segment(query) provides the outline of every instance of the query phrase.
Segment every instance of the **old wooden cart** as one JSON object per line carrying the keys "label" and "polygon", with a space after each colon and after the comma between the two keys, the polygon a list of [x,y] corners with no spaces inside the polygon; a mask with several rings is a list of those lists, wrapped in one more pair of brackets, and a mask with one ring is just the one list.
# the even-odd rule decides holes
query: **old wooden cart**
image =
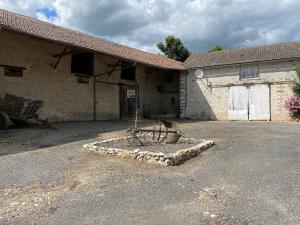
{"label": "old wooden cart", "polygon": [[13,121],[18,121],[25,122],[29,120],[30,119],[38,119],[38,113],[43,104],[43,102],[39,100],[32,100],[26,99],[12,95],[7,94],[4,99],[2,99],[0,106],[0,129],[4,129],[9,127],[9,126],[13,124]]}

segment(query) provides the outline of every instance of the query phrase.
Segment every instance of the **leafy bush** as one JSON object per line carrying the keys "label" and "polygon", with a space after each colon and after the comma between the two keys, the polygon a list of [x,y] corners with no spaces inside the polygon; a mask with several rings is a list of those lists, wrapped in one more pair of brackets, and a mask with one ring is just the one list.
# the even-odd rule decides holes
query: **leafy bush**
{"label": "leafy bush", "polygon": [[295,94],[299,96],[300,96],[300,68],[297,68],[296,71],[296,77],[292,82],[292,89],[294,93]]}
{"label": "leafy bush", "polygon": [[284,106],[288,111],[289,109],[289,113],[292,119],[297,120],[299,120],[300,118],[300,96],[298,95],[291,95],[293,96],[289,96],[287,100],[285,102]]}
{"label": "leafy bush", "polygon": [[294,95],[288,97],[288,98],[285,102],[284,107],[288,110],[289,110],[290,117],[295,120],[300,120],[300,68],[297,68],[296,71],[296,76],[294,80],[292,82],[292,88]]}

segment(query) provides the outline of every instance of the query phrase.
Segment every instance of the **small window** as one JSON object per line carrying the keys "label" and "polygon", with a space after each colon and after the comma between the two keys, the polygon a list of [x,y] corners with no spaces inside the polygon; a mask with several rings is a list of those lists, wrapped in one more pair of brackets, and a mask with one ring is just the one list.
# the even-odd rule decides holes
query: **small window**
{"label": "small window", "polygon": [[172,97],[171,100],[171,105],[175,105],[175,97]]}
{"label": "small window", "polygon": [[16,77],[22,77],[23,75],[23,70],[22,68],[14,67],[6,67],[4,68],[5,74],[4,72],[5,76]]}
{"label": "small window", "polygon": [[129,80],[134,81],[135,79],[135,75],[136,67],[131,63],[126,62],[122,62],[121,65],[121,79],[125,80]]}
{"label": "small window", "polygon": [[93,75],[94,71],[94,55],[91,53],[77,53],[72,55],[71,69],[71,73],[76,74]]}
{"label": "small window", "polygon": [[244,65],[240,67],[240,79],[254,78],[259,77],[259,65],[257,64],[253,65]]}
{"label": "small window", "polygon": [[157,86],[157,92],[163,93],[162,92],[164,91],[164,87],[162,86]]}
{"label": "small window", "polygon": [[167,74],[166,77],[166,82],[169,83],[173,83],[174,81],[174,79],[173,74]]}

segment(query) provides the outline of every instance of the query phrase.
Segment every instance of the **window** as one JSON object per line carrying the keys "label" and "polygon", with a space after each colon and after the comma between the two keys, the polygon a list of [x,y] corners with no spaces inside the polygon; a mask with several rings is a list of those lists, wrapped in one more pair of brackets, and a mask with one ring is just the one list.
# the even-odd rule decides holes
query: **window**
{"label": "window", "polygon": [[244,65],[240,67],[240,79],[254,78],[259,77],[259,65],[257,64],[253,65]]}
{"label": "window", "polygon": [[172,97],[171,100],[171,105],[175,105],[175,97]]}
{"label": "window", "polygon": [[91,53],[77,53],[72,55],[71,69],[71,73],[78,74],[93,75],[94,71],[94,55]]}
{"label": "window", "polygon": [[4,68],[4,72],[5,76],[16,77],[22,77],[23,75],[23,68],[13,67],[9,66],[5,66]]}
{"label": "window", "polygon": [[164,87],[162,86],[157,86],[157,92],[162,93],[164,91]]}
{"label": "window", "polygon": [[121,79],[125,80],[129,80],[134,81],[135,79],[135,75],[136,67],[131,63],[126,62],[122,62],[121,65]]}
{"label": "window", "polygon": [[169,83],[173,83],[174,81],[174,77],[172,73],[170,73],[166,75],[166,82]]}

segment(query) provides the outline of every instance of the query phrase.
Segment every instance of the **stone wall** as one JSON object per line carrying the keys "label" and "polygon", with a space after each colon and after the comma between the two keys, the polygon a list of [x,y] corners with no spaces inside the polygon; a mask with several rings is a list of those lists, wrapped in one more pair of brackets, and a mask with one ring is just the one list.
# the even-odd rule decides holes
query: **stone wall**
{"label": "stone wall", "polygon": [[[52,65],[56,63],[57,58],[51,57],[55,54],[61,53],[64,48],[64,46],[8,31],[0,30],[0,64],[22,67],[26,68],[23,73],[23,77],[9,77],[4,75],[4,68],[0,66],[0,99],[7,94],[16,95],[25,98],[42,100],[44,103],[40,115],[40,119],[47,119],[50,121],[70,121],[93,120],[93,78],[89,78],[89,83],[78,83],[78,78],[71,73],[71,55],[65,55],[62,59],[55,70]],[[98,120],[116,120],[120,118],[119,83],[131,85],[135,85],[134,81],[120,80],[120,70],[114,72],[110,75],[106,75],[97,77],[97,81],[113,83],[115,85],[96,82],[96,94],[97,112],[96,116]],[[145,73],[146,68],[142,65],[137,65],[137,72],[139,76],[141,104],[150,104],[155,114],[164,111],[171,114],[179,108],[179,100],[177,95],[176,105],[172,105],[170,100],[171,96],[163,95],[157,92],[157,85],[163,81],[162,77],[165,71],[153,68],[154,73],[149,75]],[[111,70],[112,66],[119,60],[117,58],[99,54],[95,54],[94,63],[94,73],[99,74],[103,72]]]}
{"label": "stone wall", "polygon": [[[173,74],[173,82],[169,83],[168,84],[166,76],[170,75],[170,71],[161,70],[157,70],[143,67],[138,67],[139,80],[140,92],[140,108],[142,113],[146,105],[151,108],[152,117],[155,117],[157,115],[179,115],[179,76],[175,71]],[[161,91],[158,91],[159,87],[163,87]],[[172,98],[176,101],[172,103]]]}
{"label": "stone wall", "polygon": [[186,97],[186,118],[209,120],[228,120],[228,101],[229,87],[232,85],[240,85],[249,84],[268,83],[270,84],[271,114],[271,120],[289,120],[288,112],[283,107],[284,101],[288,96],[292,94],[290,81],[295,74],[295,68],[300,66],[300,60],[290,60],[288,61],[276,61],[259,63],[260,73],[259,78],[239,80],[239,66],[232,66],[218,67],[203,69],[203,77],[197,76],[196,74],[196,70],[191,70],[186,76],[186,87],[187,92],[185,96],[181,96],[181,100]]}
{"label": "stone wall", "polygon": [[51,44],[43,41],[38,41],[30,37],[0,30],[0,64],[25,67],[23,77],[8,77],[4,75],[4,68],[0,66],[0,98],[3,98],[5,94],[11,94],[26,98],[43,100],[44,104],[41,113],[41,118],[48,119],[52,121],[92,119],[92,84],[86,85],[77,83],[77,78],[70,73],[70,66],[71,62],[69,56],[63,57],[55,71],[51,65],[57,61],[51,55],[62,52],[63,47],[58,45]]}

